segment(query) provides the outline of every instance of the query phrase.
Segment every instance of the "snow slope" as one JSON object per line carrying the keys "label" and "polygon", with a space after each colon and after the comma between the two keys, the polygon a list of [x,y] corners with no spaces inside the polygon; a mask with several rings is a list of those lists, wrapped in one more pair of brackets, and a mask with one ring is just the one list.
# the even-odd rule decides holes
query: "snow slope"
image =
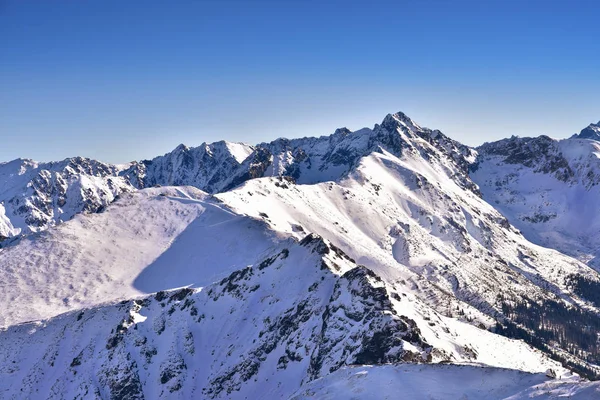
{"label": "snow slope", "polygon": [[[428,320],[421,314],[426,307],[417,300],[397,291],[368,269],[358,266],[342,252],[316,235],[308,235],[302,241],[286,240],[260,262],[232,273],[221,281],[198,290],[186,289],[158,293],[154,296],[67,313],[48,320],[11,326],[0,333],[0,397],[5,398],[125,398],[129,399],[178,398],[286,398],[311,381],[330,374],[346,365],[453,361],[472,362],[480,353],[489,358],[494,355],[497,365],[538,372],[553,368],[561,375],[569,374],[556,363],[521,342],[504,338],[459,322],[439,319],[432,310],[427,310]],[[435,322],[447,343],[445,350],[427,341],[434,335],[423,330]],[[467,335],[459,329],[472,330]]]}
{"label": "snow slope", "polygon": [[[536,323],[526,310],[535,304],[542,308],[555,308],[552,329],[558,324],[568,331],[573,327],[585,335],[591,325],[598,327],[598,303],[574,288],[570,280],[574,275],[600,287],[598,273],[584,264],[553,250],[537,246],[526,239],[496,210],[479,196],[466,172],[459,167],[468,161],[457,159],[434,142],[425,141],[421,136],[406,134],[398,120],[398,134],[403,143],[397,146],[381,144],[378,150],[361,159],[352,171],[337,181],[306,185],[295,184],[290,179],[278,178],[253,179],[237,189],[216,195],[238,212],[261,218],[274,230],[299,237],[307,232],[317,232],[389,282],[404,287],[443,315],[457,316],[489,327],[509,316],[512,322],[530,324],[529,329],[538,330],[545,313],[541,310]],[[582,309],[586,322],[565,322],[564,313],[579,314]],[[544,345],[545,351],[563,354],[573,343],[563,342],[560,349],[555,346]],[[521,307],[519,303],[526,303],[518,317],[509,309]],[[597,350],[593,350],[583,358],[594,361]]]}
{"label": "snow slope", "polygon": [[321,379],[313,381],[301,388],[290,400],[317,399],[394,399],[403,398],[417,400],[468,399],[554,399],[565,398],[585,400],[597,399],[600,394],[600,383],[582,383],[576,377],[563,380],[549,380],[544,374],[527,374],[518,371],[468,366],[446,365],[401,365],[390,366],[347,367],[339,370]]}
{"label": "snow slope", "polygon": [[222,278],[231,272],[252,263],[279,240],[276,234],[267,231],[262,223],[242,216],[235,215],[205,193],[191,187],[147,189],[122,195],[102,213],[81,215],[48,231],[22,239],[19,244],[0,249],[0,304],[11,304],[0,313],[0,327],[31,320],[50,317],[66,311],[161,290],[191,285],[195,287],[206,285]]}
{"label": "snow slope", "polygon": [[478,149],[479,157],[471,177],[479,186],[485,199],[495,206],[515,226],[530,240],[543,246],[556,249],[600,269],[597,258],[600,254],[600,220],[598,210],[600,193],[600,141],[574,138],[558,141],[542,136],[537,138],[513,138],[484,145]]}

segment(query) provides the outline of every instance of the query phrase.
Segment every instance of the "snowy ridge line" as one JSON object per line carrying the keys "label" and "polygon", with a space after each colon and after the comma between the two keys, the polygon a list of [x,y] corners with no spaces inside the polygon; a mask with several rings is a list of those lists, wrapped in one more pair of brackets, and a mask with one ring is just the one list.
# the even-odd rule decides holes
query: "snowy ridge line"
{"label": "snowy ridge line", "polygon": [[[356,264],[338,248],[314,234],[309,234],[301,241],[282,247],[256,265],[235,271],[217,283],[198,289],[187,288],[156,293],[152,296],[69,313],[43,321],[10,327],[0,334],[0,393],[5,398],[25,395],[33,399],[41,394],[64,398],[83,396],[90,398],[205,398],[288,397],[319,377],[326,377],[345,365],[436,362],[445,361],[468,362],[473,354],[460,349],[465,345],[456,343],[454,349],[437,349],[426,342],[428,334],[421,331],[426,321],[420,312],[417,299],[412,300],[395,291],[373,272]],[[509,353],[497,365],[514,368],[525,359],[530,363],[519,368],[540,373],[551,367],[564,376],[567,371],[519,342],[501,338],[482,330],[478,335],[502,344],[504,353],[509,349],[520,356],[521,362]],[[489,342],[478,342],[471,336],[472,353],[489,351]],[[447,320],[448,339],[463,324]],[[11,368],[15,360],[19,360],[19,369]]]}
{"label": "snowy ridge line", "polygon": [[[189,286],[201,287],[219,280],[233,271],[253,263],[286,238],[266,229],[262,221],[232,213],[226,206],[202,191],[191,187],[160,187],[141,190],[123,195],[101,213],[77,216],[72,220],[44,232],[25,237],[14,245],[0,249],[0,301],[4,304],[19,304],[19,307],[9,307],[0,313],[0,327],[28,320],[44,319],[66,311],[93,306],[104,302],[132,298],[166,289]],[[183,190],[187,195],[179,198]]]}
{"label": "snowy ridge line", "polygon": [[[0,239],[41,231],[70,219],[78,213],[92,213],[103,209],[122,193],[158,185],[169,186],[193,186],[210,193],[217,193],[229,190],[250,179],[266,176],[289,176],[301,183],[314,183],[338,179],[351,171],[359,159],[383,147],[391,151],[419,151],[420,143],[434,143],[454,166],[464,171],[476,153],[467,147],[448,138],[438,131],[420,127],[402,112],[386,116],[381,125],[352,132],[345,128],[339,129],[332,135],[317,138],[281,139],[253,146],[222,141],[191,148],[181,145],[171,152],[153,159],[121,165],[112,165],[93,160],[77,157],[51,163],[39,163],[29,160],[17,160],[0,165]],[[466,178],[462,184],[474,191],[477,187]]]}
{"label": "snowy ridge line", "polygon": [[[474,150],[449,138],[439,131],[421,127],[402,112],[393,114],[388,114],[380,124],[352,132],[346,128],[337,129],[333,135],[295,139],[278,139],[272,142],[253,145],[223,141],[192,147],[180,145],[171,152],[153,159],[118,165],[112,165],[80,157],[70,158],[59,162],[43,163],[20,159],[0,164],[0,239],[40,231],[69,219],[81,212],[88,213],[103,209],[122,193],[155,185],[172,186],[193,186],[210,193],[220,193],[231,189],[250,179],[268,176],[288,176],[303,184],[308,184],[340,179],[350,172],[362,157],[384,149],[397,155],[404,151],[415,152],[428,160],[434,153],[424,149],[428,143],[439,151],[434,157],[442,156],[450,161],[448,172],[454,170],[461,186],[475,192],[479,189],[466,172],[470,168],[477,168],[482,158],[477,154],[481,151],[486,153],[512,139],[486,144]],[[566,163],[559,157],[536,170],[558,174],[559,179],[569,179],[577,165],[561,169]],[[596,147],[598,124],[591,124],[579,134],[559,143],[587,142]],[[544,151],[553,140],[543,135],[525,142],[540,142]],[[545,153],[536,150],[523,156],[525,164]],[[600,176],[595,170],[585,168],[579,175],[590,174]],[[585,179],[595,185],[600,178]]]}
{"label": "snowy ridge line", "polygon": [[[270,257],[255,266],[236,271],[219,282],[201,290],[187,289],[157,293],[150,297],[64,314],[45,321],[10,327],[0,334],[0,373],[3,377],[0,391],[6,399],[16,395],[36,396],[39,392],[61,397],[91,396],[95,398],[142,398],[151,393],[167,396],[200,396],[208,398],[240,398],[265,389],[253,376],[269,376],[273,379],[293,379],[294,385],[273,385],[271,389],[276,397],[288,395],[299,387],[301,379],[310,380],[353,360],[380,362],[400,358],[426,358],[427,348],[410,320],[383,311],[391,306],[388,298],[369,282],[377,278],[368,270],[348,264],[347,258],[331,252],[326,242],[310,234],[305,240]],[[286,293],[308,291],[309,296],[272,297],[269,281],[286,286]],[[387,337],[389,345],[377,344],[383,353],[372,353],[368,338],[379,334]],[[339,332],[340,328],[360,333],[362,344]],[[21,367],[15,370],[10,367],[17,358]],[[410,349],[403,349],[404,336]],[[415,346],[425,346],[421,355]],[[363,314],[365,319],[359,322],[356,316]],[[352,313],[354,319],[349,319],[345,312]],[[322,318],[323,307],[328,318]],[[211,357],[216,351],[221,357]],[[249,322],[243,315],[252,316]]]}

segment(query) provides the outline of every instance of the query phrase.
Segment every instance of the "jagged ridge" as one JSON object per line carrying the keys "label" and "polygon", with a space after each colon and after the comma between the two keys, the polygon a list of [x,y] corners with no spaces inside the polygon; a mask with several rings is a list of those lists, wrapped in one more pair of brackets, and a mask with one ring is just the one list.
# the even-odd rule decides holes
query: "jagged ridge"
{"label": "jagged ridge", "polygon": [[[269,396],[280,398],[291,395],[300,385],[332,372],[345,365],[397,362],[425,362],[432,348],[423,339],[414,320],[397,314],[381,279],[363,267],[357,266],[338,249],[334,250],[317,235],[309,235],[306,239],[265,259],[259,264],[234,272],[219,282],[200,290],[182,289],[112,305],[72,312],[41,323],[30,323],[9,328],[0,335],[0,393],[4,399],[16,396],[32,397],[41,392],[56,398],[116,398],[143,399],[151,395],[160,397],[244,398],[264,391],[264,380],[272,380]],[[20,368],[11,368],[16,361]]]}
{"label": "jagged ridge", "polygon": [[[193,186],[209,193],[217,193],[229,190],[249,180],[266,176],[288,176],[300,183],[312,184],[341,178],[351,171],[363,157],[382,149],[398,155],[405,151],[419,154],[426,159],[443,157],[448,161],[447,171],[454,170],[454,179],[463,187],[476,192],[477,188],[468,177],[467,168],[476,155],[470,148],[448,138],[439,131],[420,127],[403,113],[387,114],[381,125],[352,132],[345,128],[338,129],[333,135],[318,138],[282,139],[253,146],[222,141],[191,148],[181,145],[172,152],[151,160],[136,162],[123,166],[114,166],[83,158],[72,158],[58,163],[38,164],[32,161],[15,162],[0,164],[0,176],[6,176],[0,192],[0,201],[4,206],[0,210],[0,234],[5,238],[42,230],[82,212],[94,212],[101,210],[123,192],[160,185]],[[432,145],[439,150],[433,153],[423,142]]]}

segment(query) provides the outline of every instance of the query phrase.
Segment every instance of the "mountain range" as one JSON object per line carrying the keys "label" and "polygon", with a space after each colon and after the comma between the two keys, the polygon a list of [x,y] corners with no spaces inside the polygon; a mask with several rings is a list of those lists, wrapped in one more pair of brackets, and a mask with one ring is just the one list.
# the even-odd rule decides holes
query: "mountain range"
{"label": "mountain range", "polygon": [[568,139],[514,137],[472,148],[417,123],[401,112],[387,115],[379,125],[354,131],[342,127],[329,136],[283,139],[252,145],[222,141],[190,148],[183,145],[151,160],[114,165],[79,157],[46,164],[20,159],[0,165],[0,303],[7,305],[0,312],[0,398],[117,399],[192,398],[386,398],[403,392],[407,398],[554,398],[562,396],[598,398],[600,386],[590,381],[600,377],[600,222],[597,211],[600,198],[600,124],[590,126]]}

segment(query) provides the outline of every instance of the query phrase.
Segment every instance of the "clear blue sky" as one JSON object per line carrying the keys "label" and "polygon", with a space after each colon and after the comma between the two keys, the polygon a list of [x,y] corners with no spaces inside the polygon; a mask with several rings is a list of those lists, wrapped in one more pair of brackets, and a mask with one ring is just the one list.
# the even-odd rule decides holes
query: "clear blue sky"
{"label": "clear blue sky", "polygon": [[114,163],[153,157],[171,150],[179,143],[191,145],[223,139],[253,143],[283,136],[292,137],[329,134],[342,125],[354,130],[380,122],[387,113],[402,110],[422,125],[441,130],[470,146],[511,135],[534,135],[567,136],[600,119],[600,1],[375,1],[224,1],[0,0],[0,162],[20,157],[51,161],[79,154]]}

